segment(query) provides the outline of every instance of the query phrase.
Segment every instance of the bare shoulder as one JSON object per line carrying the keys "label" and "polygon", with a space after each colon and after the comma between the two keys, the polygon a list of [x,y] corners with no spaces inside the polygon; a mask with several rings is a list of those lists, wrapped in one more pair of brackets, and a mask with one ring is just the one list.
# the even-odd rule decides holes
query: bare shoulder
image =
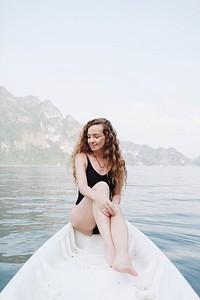
{"label": "bare shoulder", "polygon": [[80,154],[79,152],[76,156],[76,158],[86,158],[86,154],[82,152]]}
{"label": "bare shoulder", "polygon": [[78,153],[75,158],[76,161],[85,162],[83,163],[87,162],[87,157],[85,153],[81,152],[82,153]]}

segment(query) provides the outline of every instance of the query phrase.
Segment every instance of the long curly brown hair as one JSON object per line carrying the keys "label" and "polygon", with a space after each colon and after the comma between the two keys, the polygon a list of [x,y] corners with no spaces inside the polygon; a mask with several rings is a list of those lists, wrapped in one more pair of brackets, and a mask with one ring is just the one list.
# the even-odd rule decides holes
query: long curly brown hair
{"label": "long curly brown hair", "polygon": [[112,180],[115,184],[118,193],[120,192],[123,186],[126,182],[127,176],[127,172],[124,159],[123,160],[119,144],[119,141],[117,137],[117,134],[110,121],[104,118],[98,118],[90,121],[84,126],[78,142],[74,149],[73,153],[71,155],[71,159],[73,171],[74,181],[76,182],[75,159],[76,155],[82,152],[85,153],[90,153],[91,151],[90,147],[88,144],[88,129],[93,125],[103,125],[103,133],[105,136],[104,154],[104,158],[106,159],[108,164],[111,168],[110,173],[112,177]]}

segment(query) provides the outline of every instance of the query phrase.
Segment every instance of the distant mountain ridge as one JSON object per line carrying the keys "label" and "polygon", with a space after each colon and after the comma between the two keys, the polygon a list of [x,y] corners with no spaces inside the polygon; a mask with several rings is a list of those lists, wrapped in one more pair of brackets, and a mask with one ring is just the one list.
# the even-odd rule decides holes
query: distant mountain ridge
{"label": "distant mountain ridge", "polygon": [[[64,119],[58,108],[53,105],[50,100],[40,101],[36,96],[15,97],[3,87],[0,87],[0,165],[28,165],[38,165],[43,164],[52,165],[56,164],[59,165],[66,164],[80,132],[82,125],[69,114]],[[121,141],[122,152],[127,164],[136,165],[164,165],[162,166],[171,165],[182,166],[195,165],[200,166],[200,157],[195,160],[189,159],[172,147],[168,149],[162,148],[154,149],[146,145],[138,145],[131,142],[125,142]]]}

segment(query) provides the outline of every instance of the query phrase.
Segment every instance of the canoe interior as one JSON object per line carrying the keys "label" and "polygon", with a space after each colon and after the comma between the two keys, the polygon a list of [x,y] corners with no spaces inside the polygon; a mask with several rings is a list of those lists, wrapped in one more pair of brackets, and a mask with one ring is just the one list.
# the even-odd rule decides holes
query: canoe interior
{"label": "canoe interior", "polygon": [[119,299],[134,300],[198,300],[200,299],[185,279],[176,268],[157,247],[154,243],[133,225],[127,222],[129,233],[129,250],[133,264],[139,275],[136,277],[126,274],[117,272],[110,268],[105,260],[101,237],[100,235],[87,236],[73,229],[70,223],[65,226],[52,237],[41,247],[36,252],[24,265],[8,284],[4,289],[0,295],[0,300],[72,300],[88,300],[92,299],[99,300],[115,300]]}

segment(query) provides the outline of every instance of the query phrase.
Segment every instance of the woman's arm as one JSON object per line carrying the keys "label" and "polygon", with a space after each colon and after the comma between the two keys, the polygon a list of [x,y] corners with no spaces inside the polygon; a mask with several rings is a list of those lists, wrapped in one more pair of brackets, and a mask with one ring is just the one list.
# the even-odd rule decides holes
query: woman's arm
{"label": "woman's arm", "polygon": [[76,156],[75,161],[76,176],[79,192],[85,197],[91,199],[91,200],[96,202],[100,210],[106,215],[113,215],[115,214],[114,207],[113,203],[109,200],[109,198],[104,197],[104,199],[102,199],[102,195],[90,187],[88,186],[86,174],[87,163],[87,159],[85,153],[81,153]]}
{"label": "woman's arm", "polygon": [[113,195],[112,199],[112,203],[115,204],[120,204],[121,198],[121,194],[118,193],[118,194]]}
{"label": "woman's arm", "polygon": [[[88,186],[86,174],[87,163],[87,159],[85,154],[83,153],[81,153],[76,156],[75,161],[76,176],[77,180],[78,188],[81,194],[90,199],[94,201],[102,201],[102,199],[101,195],[93,189]],[[108,200],[107,198],[106,200]]]}

